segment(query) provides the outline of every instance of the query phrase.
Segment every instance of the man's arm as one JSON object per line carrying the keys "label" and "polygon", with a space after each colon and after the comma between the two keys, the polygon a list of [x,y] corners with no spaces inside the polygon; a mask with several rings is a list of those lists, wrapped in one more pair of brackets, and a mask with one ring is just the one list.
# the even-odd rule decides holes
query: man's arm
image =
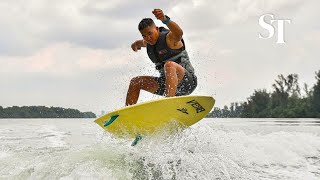
{"label": "man's arm", "polygon": [[136,40],[131,46],[131,48],[134,50],[132,51],[138,52],[136,51],[141,50],[141,47],[146,47],[147,46],[147,42],[142,39],[143,40]]}
{"label": "man's arm", "polygon": [[[167,35],[171,37],[169,38],[177,42],[181,41],[183,33],[182,29],[180,28],[178,24],[171,20],[166,24],[170,30],[171,32]],[[155,17],[163,22],[165,22],[167,19],[167,17],[166,17],[161,9],[154,9],[154,11],[152,12],[155,16]]]}

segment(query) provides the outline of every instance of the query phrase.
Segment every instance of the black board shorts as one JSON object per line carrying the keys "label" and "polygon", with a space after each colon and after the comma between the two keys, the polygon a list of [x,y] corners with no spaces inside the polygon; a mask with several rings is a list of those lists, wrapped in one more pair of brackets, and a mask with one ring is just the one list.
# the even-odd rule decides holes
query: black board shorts
{"label": "black board shorts", "polygon": [[[185,71],[185,74],[183,78],[178,85],[175,96],[180,96],[187,95],[191,94],[194,91],[197,86],[197,78],[194,74],[187,71]],[[166,78],[165,76],[161,76],[159,77],[154,77],[157,82],[158,82],[159,86],[158,90],[155,93],[155,94],[163,96],[165,96],[165,86]]]}

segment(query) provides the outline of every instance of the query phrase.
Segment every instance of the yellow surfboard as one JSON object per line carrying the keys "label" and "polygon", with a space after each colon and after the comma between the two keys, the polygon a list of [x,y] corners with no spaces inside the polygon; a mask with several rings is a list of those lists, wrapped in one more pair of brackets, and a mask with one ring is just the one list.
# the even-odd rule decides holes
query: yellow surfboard
{"label": "yellow surfboard", "polygon": [[172,122],[182,128],[189,127],[203,118],[210,112],[214,105],[215,101],[211,96],[180,96],[176,97],[163,98],[156,100],[141,103],[126,107],[109,113],[95,120],[97,124],[110,133],[122,138],[133,138],[138,136],[149,136],[165,128],[168,128]]}

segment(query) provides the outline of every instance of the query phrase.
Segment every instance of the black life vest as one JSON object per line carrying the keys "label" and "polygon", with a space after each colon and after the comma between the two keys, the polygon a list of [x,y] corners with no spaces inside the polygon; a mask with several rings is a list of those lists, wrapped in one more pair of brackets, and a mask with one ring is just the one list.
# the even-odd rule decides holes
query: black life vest
{"label": "black life vest", "polygon": [[177,49],[172,49],[167,46],[166,39],[167,34],[170,32],[169,30],[163,27],[160,27],[159,30],[160,32],[159,37],[155,45],[153,45],[147,44],[147,53],[152,62],[155,63],[157,69],[159,70],[163,68],[164,64],[167,60],[170,60],[175,62],[179,64],[181,63],[181,57],[172,59],[172,57],[180,56],[178,55],[182,53],[181,52],[185,51],[185,44],[183,38],[182,41],[183,45],[181,48]]}

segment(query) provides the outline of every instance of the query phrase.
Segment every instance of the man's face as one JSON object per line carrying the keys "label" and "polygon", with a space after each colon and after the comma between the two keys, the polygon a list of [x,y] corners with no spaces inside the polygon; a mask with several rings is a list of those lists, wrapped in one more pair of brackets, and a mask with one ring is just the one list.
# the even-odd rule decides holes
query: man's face
{"label": "man's face", "polygon": [[154,25],[153,26],[149,26],[140,31],[141,34],[143,38],[148,44],[153,45],[157,42],[159,35],[159,28]]}

